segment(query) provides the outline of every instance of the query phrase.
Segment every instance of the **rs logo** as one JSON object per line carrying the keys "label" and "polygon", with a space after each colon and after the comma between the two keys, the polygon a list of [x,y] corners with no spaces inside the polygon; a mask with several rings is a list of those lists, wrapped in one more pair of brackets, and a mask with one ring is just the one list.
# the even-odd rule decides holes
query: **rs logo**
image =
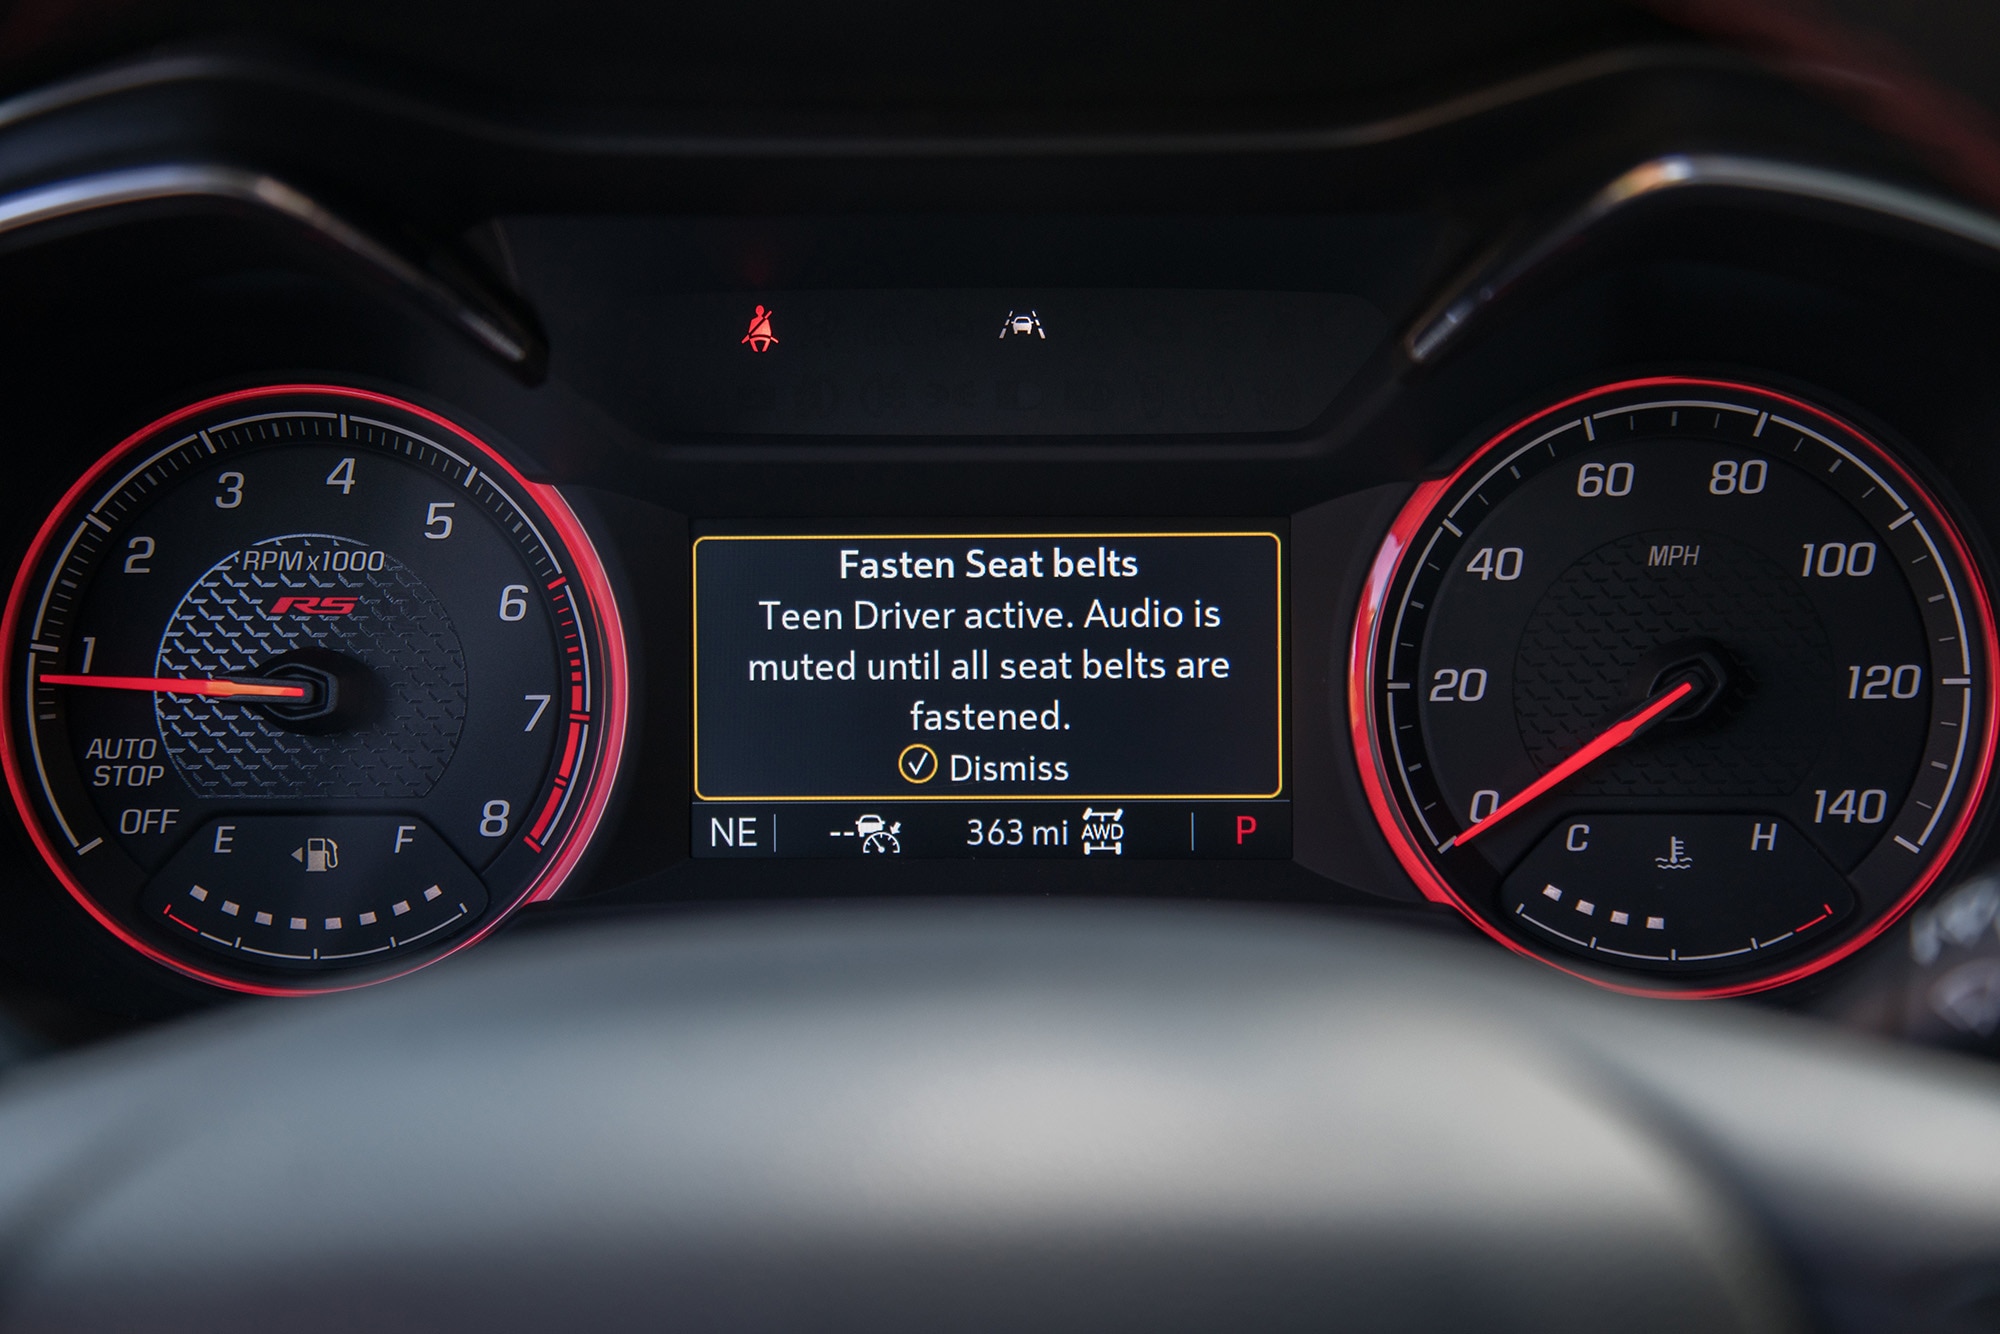
{"label": "rs logo", "polygon": [[286,596],[279,598],[270,605],[269,614],[274,616],[287,614],[340,616],[354,613],[358,599],[351,596]]}

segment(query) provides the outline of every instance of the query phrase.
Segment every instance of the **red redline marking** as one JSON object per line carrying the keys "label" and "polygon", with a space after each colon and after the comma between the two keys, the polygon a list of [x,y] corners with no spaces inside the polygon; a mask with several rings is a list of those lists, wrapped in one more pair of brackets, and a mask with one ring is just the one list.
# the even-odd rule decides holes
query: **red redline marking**
{"label": "red redline marking", "polygon": [[1818,923],[1824,920],[1832,914],[1830,912],[1824,912],[1820,915],[1795,928],[1795,932],[1801,932]]}
{"label": "red redline marking", "polygon": [[556,580],[548,584],[547,588],[551,590],[557,589],[567,582],[567,577],[559,577]]}
{"label": "red redline marking", "polygon": [[191,931],[199,933],[199,928],[187,923],[173,914],[172,905],[168,904],[163,909],[163,913],[171,920]]}
{"label": "red redline marking", "polygon": [[43,674],[36,679],[43,684],[222,698],[243,697],[293,699],[305,699],[309,693],[306,687],[256,684],[219,679],[194,679],[106,676],[71,674]]}
{"label": "red redline marking", "polygon": [[549,798],[535,825],[526,837],[531,840],[538,840],[544,835],[553,820],[567,785],[559,779],[553,783]]}
{"label": "red redline marking", "polygon": [[581,723],[571,721],[563,758],[558,771],[558,778],[566,782],[571,775],[577,755],[582,729]]}

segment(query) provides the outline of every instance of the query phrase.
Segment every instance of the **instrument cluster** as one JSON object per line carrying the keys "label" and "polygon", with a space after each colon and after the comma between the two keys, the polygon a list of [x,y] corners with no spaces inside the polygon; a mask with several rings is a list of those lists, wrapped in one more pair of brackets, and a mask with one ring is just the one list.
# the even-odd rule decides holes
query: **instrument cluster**
{"label": "instrument cluster", "polygon": [[459,217],[433,253],[359,222],[297,184],[247,168],[153,162],[27,185],[0,200],[11,467],[0,739],[17,832],[0,934],[10,967],[86,1007],[151,1016],[227,997],[333,991],[397,978],[496,934],[622,912],[779,898],[992,894],[1218,897],[1448,923],[1592,984],[1648,996],[1822,1003],[1894,945],[1903,917],[1987,859],[1996,712],[1992,534],[2000,518],[1989,308],[2000,224],[1862,161],[1840,170],[1757,156],[1567,154],[1526,200],[1483,177],[1428,195],[1435,154],[1504,135],[1510,108],[1418,134],[1365,183],[1282,169],[1348,151],[1310,145],[1274,155],[1234,201],[1219,170],[1149,166],[1112,188],[1052,171],[1046,208],[972,177],[956,210],[818,208],[803,177],[761,213],[651,196],[616,214],[538,196]]}

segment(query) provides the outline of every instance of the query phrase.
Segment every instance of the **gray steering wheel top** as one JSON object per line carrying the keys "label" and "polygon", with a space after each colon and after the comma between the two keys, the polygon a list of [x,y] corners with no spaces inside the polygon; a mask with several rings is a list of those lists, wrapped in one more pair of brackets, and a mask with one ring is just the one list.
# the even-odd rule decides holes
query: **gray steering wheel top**
{"label": "gray steering wheel top", "polygon": [[1990,1072],[1764,1015],[1614,1002],[1457,943],[1272,911],[1011,903],[813,909],[620,924],[517,940],[401,987],[320,1002],[257,1006],[34,1067],[0,1097],[0,1330],[726,1330],[1604,1330],[1955,1329],[1978,1313],[2000,1260],[2000,1084]]}

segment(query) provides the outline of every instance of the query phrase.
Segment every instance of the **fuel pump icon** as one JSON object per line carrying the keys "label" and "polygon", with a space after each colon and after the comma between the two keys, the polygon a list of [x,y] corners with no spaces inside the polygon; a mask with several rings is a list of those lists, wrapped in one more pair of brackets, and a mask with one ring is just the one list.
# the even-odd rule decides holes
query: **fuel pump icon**
{"label": "fuel pump icon", "polygon": [[307,839],[303,847],[294,850],[292,857],[301,862],[307,872],[324,872],[336,869],[339,863],[338,842],[330,838],[313,837]]}

